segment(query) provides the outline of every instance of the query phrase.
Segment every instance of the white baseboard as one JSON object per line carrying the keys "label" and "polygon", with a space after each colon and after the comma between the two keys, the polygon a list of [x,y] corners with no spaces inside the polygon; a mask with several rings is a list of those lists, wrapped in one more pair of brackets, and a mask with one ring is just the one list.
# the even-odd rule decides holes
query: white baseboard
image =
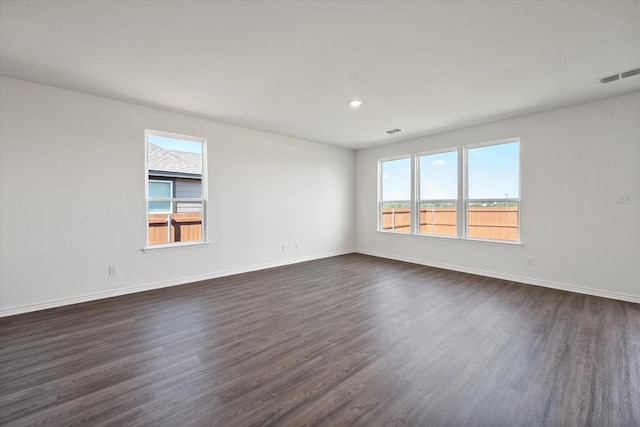
{"label": "white baseboard", "polygon": [[356,253],[422,265],[456,271],[501,279],[527,284],[595,296],[618,300],[640,304],[640,296],[619,293],[554,282],[543,280],[476,269],[418,259],[371,251],[361,250],[357,250]]}
{"label": "white baseboard", "polygon": [[73,297],[53,300],[41,303],[27,305],[0,310],[0,317],[4,317],[63,306],[129,294],[201,281],[288,265],[352,253],[356,253],[433,267],[490,277],[566,291],[624,301],[640,304],[640,297],[638,296],[606,291],[566,284],[482,270],[440,263],[419,259],[388,254],[379,252],[362,250],[343,250],[306,257],[268,263],[226,270],[165,281],[117,289],[110,291],[95,293]]}
{"label": "white baseboard", "polygon": [[261,270],[304,262],[336,256],[342,255],[355,252],[352,250],[344,250],[304,257],[226,270],[165,281],[134,286],[107,291],[66,298],[58,299],[40,303],[26,305],[10,308],[0,310],[0,317],[4,317],[58,307],[135,293],[190,283],[238,274]]}

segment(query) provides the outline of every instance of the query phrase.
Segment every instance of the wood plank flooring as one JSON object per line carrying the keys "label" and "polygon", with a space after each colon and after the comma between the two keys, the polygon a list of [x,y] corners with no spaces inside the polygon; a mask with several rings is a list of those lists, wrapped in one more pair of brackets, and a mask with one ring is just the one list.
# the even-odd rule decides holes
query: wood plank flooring
{"label": "wood plank flooring", "polygon": [[353,254],[0,319],[0,426],[47,425],[140,426],[281,426],[285,425],[360,426],[640,426],[640,305]]}

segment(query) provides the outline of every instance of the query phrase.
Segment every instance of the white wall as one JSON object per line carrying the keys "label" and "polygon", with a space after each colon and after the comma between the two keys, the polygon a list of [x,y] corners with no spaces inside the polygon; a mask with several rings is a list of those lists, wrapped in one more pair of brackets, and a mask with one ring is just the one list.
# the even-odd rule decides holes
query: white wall
{"label": "white wall", "polygon": [[[571,290],[640,302],[640,97],[638,93],[360,151],[355,154],[351,151],[3,77],[0,81],[0,316],[348,252],[355,248],[360,252]],[[516,136],[521,137],[522,165],[522,248],[518,248],[376,232],[377,159],[435,149]],[[210,247],[145,254],[144,135],[145,128],[203,137],[209,140]],[[617,194],[631,194],[632,205],[615,204]],[[119,275],[108,276],[108,265],[119,265]],[[534,267],[526,266],[526,258],[534,258]]]}
{"label": "white wall", "polygon": [[[358,151],[356,155],[356,246],[360,252],[540,285],[640,302],[640,92],[628,95],[493,123],[389,145]],[[511,137],[521,137],[521,189],[522,199],[521,234],[524,246],[520,248],[474,243],[468,241],[400,235],[376,232],[377,166],[378,159],[437,149],[498,140]],[[631,194],[632,204],[616,204],[616,195]],[[526,258],[533,258],[534,266],[526,266]]]}
{"label": "white wall", "polygon": [[[186,116],[131,104],[2,77],[0,81],[1,233],[0,316],[75,302],[348,252],[354,249],[354,155],[352,151]],[[143,254],[146,235],[144,188],[144,128],[208,138],[209,185],[209,247]],[[108,265],[119,265],[119,275],[108,276]],[[287,250],[282,253],[281,244],[287,244]]]}

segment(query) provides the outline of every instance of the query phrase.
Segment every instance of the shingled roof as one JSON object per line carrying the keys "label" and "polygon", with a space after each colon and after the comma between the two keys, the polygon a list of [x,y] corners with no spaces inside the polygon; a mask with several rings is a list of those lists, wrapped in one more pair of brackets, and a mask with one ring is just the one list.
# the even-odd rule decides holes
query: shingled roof
{"label": "shingled roof", "polygon": [[152,143],[147,143],[147,156],[149,175],[170,176],[201,177],[202,169],[202,158],[201,154],[181,151],[169,150],[161,147]]}

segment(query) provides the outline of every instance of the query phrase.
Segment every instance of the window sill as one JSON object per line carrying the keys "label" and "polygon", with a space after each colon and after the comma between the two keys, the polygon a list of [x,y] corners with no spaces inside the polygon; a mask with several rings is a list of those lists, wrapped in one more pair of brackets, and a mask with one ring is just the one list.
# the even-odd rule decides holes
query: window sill
{"label": "window sill", "polygon": [[414,236],[415,235],[409,232],[390,231],[382,230],[377,230],[378,233],[394,235],[395,235]]}
{"label": "window sill", "polygon": [[460,238],[456,236],[446,235],[430,234],[424,233],[420,233],[415,235],[418,237],[423,238],[431,238],[447,240],[452,241],[457,241],[461,240]]}
{"label": "window sill", "polygon": [[418,234],[399,232],[376,230],[379,233],[394,235],[401,235],[413,237],[432,239],[436,239],[452,241],[466,242],[474,244],[509,247],[516,248],[524,248],[524,243],[517,241],[495,240],[485,239],[461,238],[456,236],[429,234],[422,233]]}
{"label": "window sill", "polygon": [[509,247],[520,248],[524,247],[524,243],[517,241],[496,240],[484,239],[462,238],[459,240],[475,244],[480,244],[496,246],[502,246]]}
{"label": "window sill", "polygon": [[142,249],[144,253],[160,252],[167,251],[186,249],[209,246],[210,243],[207,241],[195,241],[191,242],[186,242],[169,244],[165,244],[150,246],[145,247]]}

